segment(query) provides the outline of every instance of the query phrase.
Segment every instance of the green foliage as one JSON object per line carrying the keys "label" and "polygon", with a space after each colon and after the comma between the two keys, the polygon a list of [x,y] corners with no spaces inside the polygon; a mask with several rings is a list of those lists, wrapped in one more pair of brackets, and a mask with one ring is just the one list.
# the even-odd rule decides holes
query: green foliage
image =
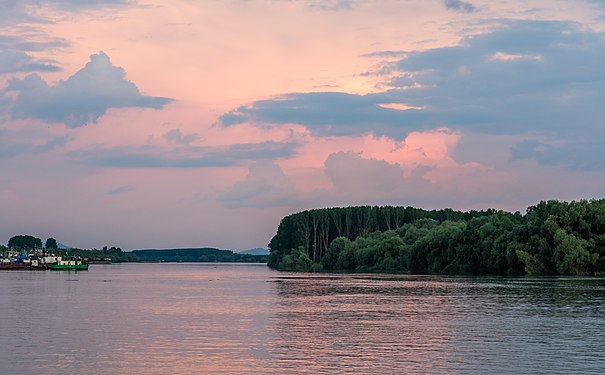
{"label": "green foliage", "polygon": [[113,263],[128,262],[136,262],[140,260],[133,253],[129,252],[124,252],[121,248],[117,247],[111,247],[109,248],[105,247],[101,250],[95,249],[80,249],[74,248],[67,250],[60,249],[53,251],[57,254],[64,255],[69,251],[69,255],[78,256],[91,260],[101,260],[110,259]]}
{"label": "green foliage", "polygon": [[336,270],[344,270],[351,271],[357,269],[356,256],[356,251],[355,246],[351,243],[349,243],[342,252],[339,253],[336,263]]}
{"label": "green foliage", "polygon": [[321,262],[326,270],[333,270],[335,267],[338,260],[339,254],[351,243],[348,239],[344,237],[338,237],[332,241],[328,249],[322,258]]}
{"label": "green foliage", "polygon": [[45,243],[45,248],[48,249],[55,249],[59,246],[57,246],[57,241],[53,238],[48,238]]}
{"label": "green foliage", "polygon": [[[88,250],[80,249],[70,249],[68,254],[90,259],[96,259],[101,260],[110,259],[113,263],[126,262],[153,261],[160,262],[232,262],[263,263],[267,261],[267,256],[246,254],[238,254],[228,250],[222,250],[211,248],[181,249],[165,249],[159,250],[151,249],[145,250],[123,251],[118,247],[105,247],[102,249],[92,249]],[[55,250],[57,254],[65,254],[67,250]]]}
{"label": "green foliage", "polygon": [[593,268],[599,258],[598,254],[590,252],[592,247],[590,243],[574,234],[570,234],[559,228],[555,234],[556,249],[555,247],[555,255],[557,271],[559,274],[578,275],[589,275],[593,273]]}
{"label": "green foliage", "polygon": [[181,262],[233,262],[262,263],[267,262],[267,256],[263,255],[239,254],[229,250],[224,250],[213,248],[184,248],[180,249],[155,249],[135,250],[130,252],[141,261]]}
{"label": "green foliage", "polygon": [[284,271],[289,271],[308,272],[312,270],[319,271],[322,267],[319,265],[314,265],[307,253],[304,249],[300,248],[295,250],[294,250],[289,254],[283,257],[277,268]]}
{"label": "green foliage", "polygon": [[42,249],[42,242],[40,238],[37,238],[30,235],[18,235],[10,238],[8,242],[8,248],[18,248],[24,250]]}
{"label": "green foliage", "polygon": [[[273,268],[293,270],[324,270],[366,272],[399,272],[467,274],[503,274],[586,275],[605,274],[605,200],[572,202],[544,201],[528,208],[526,215],[493,210],[461,212],[448,209],[428,211],[410,207],[372,207],[368,206],[311,210],[290,215],[284,218],[269,246],[271,250],[268,265]],[[300,260],[303,252],[305,261]]]}
{"label": "green foliage", "polygon": [[[375,232],[381,233],[399,228],[403,225],[418,222],[421,229],[428,229],[446,220],[453,221],[468,220],[472,218],[493,214],[495,210],[461,212],[450,209],[436,210],[429,211],[411,207],[375,206],[361,206],[354,207],[319,209],[305,211],[286,216],[281,220],[277,232],[268,245],[271,250],[267,266],[281,269],[282,258],[290,254],[292,250],[302,247],[313,263],[322,263],[325,269],[334,269],[334,258],[329,256],[324,264],[324,257],[331,244],[336,238],[341,237],[353,241],[359,237],[366,237]],[[336,258],[336,262],[340,264],[336,269],[351,269],[357,262],[352,258],[356,256],[348,253]]]}

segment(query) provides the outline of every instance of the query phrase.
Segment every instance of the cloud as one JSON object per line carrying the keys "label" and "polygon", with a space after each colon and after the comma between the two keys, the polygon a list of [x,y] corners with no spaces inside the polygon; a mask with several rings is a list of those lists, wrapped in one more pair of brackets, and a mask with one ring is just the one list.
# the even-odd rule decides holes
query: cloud
{"label": "cloud", "polygon": [[330,180],[331,186],[323,188],[315,188],[309,191],[304,191],[299,188],[292,177],[284,173],[281,167],[274,162],[269,160],[254,162],[248,166],[249,171],[245,179],[237,183],[219,197],[225,207],[253,207],[258,208],[299,206],[303,207],[342,204],[351,204],[351,202],[384,204],[393,199],[414,196],[419,182],[424,185],[432,185],[428,180],[421,180],[421,174],[431,169],[429,168],[418,168],[419,173],[414,173],[406,179],[402,170],[398,164],[392,164],[380,159],[364,158],[355,152],[339,152],[328,155],[323,166],[323,172]]}
{"label": "cloud", "polygon": [[95,122],[111,108],[137,107],[159,109],[172,101],[172,99],[159,97],[143,96],[133,82],[126,79],[126,74],[123,69],[112,65],[108,56],[102,52],[92,55],[86,66],[64,81],[59,82],[53,86],[48,85],[39,75],[32,74],[22,79],[15,78],[10,81],[5,89],[0,92],[6,96],[13,92],[17,94],[11,109],[11,115],[13,119],[37,118],[50,122],[60,122],[71,128],[83,126]]}
{"label": "cloud", "polygon": [[13,157],[24,154],[37,154],[46,153],[58,148],[65,146],[71,140],[71,136],[65,135],[55,136],[47,140],[34,139],[22,139],[14,134],[10,134],[8,131],[0,132],[0,158],[6,158]]}
{"label": "cloud", "polygon": [[38,21],[37,19],[31,16],[27,13],[25,4],[19,1],[1,0],[0,3],[0,26],[10,25],[17,24],[23,22],[27,22]]}
{"label": "cloud", "polygon": [[414,53],[398,62],[394,70],[397,74],[404,72],[414,78],[418,85],[417,89],[401,91],[402,101],[424,107],[427,118],[440,118],[450,127],[488,133],[518,134],[534,131],[551,131],[566,132],[573,129],[570,124],[581,123],[583,127],[592,129],[601,127],[601,118],[605,111],[598,103],[605,99],[605,74],[598,61],[605,58],[605,40],[603,34],[584,30],[574,23],[534,21],[510,21],[503,28],[483,35],[465,38],[459,46],[433,49]]}
{"label": "cloud", "polygon": [[319,1],[314,1],[309,5],[309,9],[317,11],[331,11],[352,10],[360,4],[357,0],[321,0]]}
{"label": "cloud", "polygon": [[178,128],[172,129],[162,136],[169,142],[188,146],[190,143],[198,139],[199,139],[199,135],[195,133],[186,134],[182,132]]}
{"label": "cloud", "polygon": [[293,142],[285,142],[265,141],[267,142],[234,144],[227,147],[224,152],[234,158],[246,160],[272,159],[283,158],[287,158],[293,156],[300,144]]}
{"label": "cloud", "polygon": [[444,126],[458,132],[490,136],[507,136],[511,139],[528,138],[538,135],[547,135],[550,142],[532,150],[531,144],[522,144],[512,149],[511,160],[532,158],[544,165],[562,165],[583,170],[605,170],[605,164],[594,161],[603,159],[600,147],[593,139],[605,139],[605,72],[600,63],[605,60],[605,33],[594,31],[573,22],[551,21],[523,21],[506,20],[498,22],[490,32],[463,38],[458,45],[417,51],[379,51],[365,56],[390,59],[371,73],[382,80],[379,85],[384,91],[365,95],[342,92],[320,92],[290,93],[249,103],[224,114],[220,120],[225,127],[245,122],[259,127],[302,124],[316,136],[357,136],[369,133],[401,140],[412,131],[433,129]]}
{"label": "cloud", "polygon": [[[61,7],[62,9],[75,10],[88,7],[111,6],[132,4],[134,2],[130,0],[46,0],[41,2],[43,2]],[[41,1],[37,1],[38,4]]]}
{"label": "cloud", "polygon": [[[262,170],[249,172],[251,176],[239,182],[237,191],[229,190],[229,194],[222,197],[223,204],[232,207],[287,207],[291,209],[356,204],[389,204],[418,205],[425,207],[454,206],[467,209],[487,206],[516,199],[515,195],[520,193],[514,175],[474,160],[462,163],[457,162],[452,156],[457,148],[461,135],[448,129],[443,128],[425,132],[413,132],[400,142],[387,137],[377,137],[370,135],[359,137],[310,137],[300,146],[296,158],[282,159],[261,175]],[[273,191],[280,191],[278,203],[273,202],[263,194],[257,197],[260,191]],[[507,159],[508,143],[502,147]],[[266,187],[273,181],[277,181],[275,187]],[[518,168],[522,163],[513,163],[512,168]],[[284,193],[285,185],[289,194]],[[280,168],[279,174],[275,169]]]}
{"label": "cloud", "polygon": [[372,131],[377,134],[403,138],[408,132],[418,127],[412,124],[417,122],[420,112],[414,109],[403,111],[381,107],[381,104],[391,103],[399,100],[386,93],[362,95],[334,92],[315,92],[311,93],[298,93],[282,95],[273,99],[256,101],[247,106],[241,106],[237,109],[223,115],[220,120],[225,127],[248,121],[258,124],[268,123],[277,124],[287,124],[294,123],[306,125],[314,134],[323,136],[330,135],[342,136],[347,135],[361,135]]}
{"label": "cloud", "polygon": [[22,51],[10,50],[0,50],[0,74],[23,72],[32,72],[36,71],[43,72],[48,72],[58,71],[62,69],[53,62],[55,61],[47,60],[38,60],[26,53]]}
{"label": "cloud", "polygon": [[405,57],[408,53],[408,51],[404,51],[402,50],[394,51],[388,50],[386,51],[379,51],[368,53],[361,55],[361,57],[372,58],[400,58]]}
{"label": "cloud", "polygon": [[587,140],[576,142],[565,142],[557,144],[550,144],[531,139],[520,142],[511,149],[511,160],[525,160],[532,159],[543,165],[550,166],[564,166],[574,170],[591,171],[605,171],[605,141],[599,140]]}
{"label": "cloud", "polygon": [[44,5],[54,7],[63,11],[77,11],[86,8],[113,7],[133,4],[133,2],[128,0],[17,0],[0,0],[0,26],[9,25],[13,25],[23,23],[36,23],[49,22],[37,13],[31,11],[37,6]]}
{"label": "cloud", "polygon": [[325,162],[325,172],[333,183],[335,190],[347,195],[351,194],[355,195],[360,194],[364,195],[370,193],[379,195],[386,194],[391,194],[396,191],[401,190],[404,185],[404,176],[403,171],[398,164],[390,164],[383,160],[362,158],[359,154],[351,152],[339,152],[330,155]]}
{"label": "cloud", "polygon": [[452,10],[465,12],[470,13],[476,11],[476,8],[472,3],[460,0],[443,0],[445,6],[448,10]]}
{"label": "cloud", "polygon": [[129,148],[115,148],[105,149],[101,148],[86,150],[80,150],[71,153],[72,158],[89,165],[116,168],[189,168],[222,167],[235,166],[241,164],[236,160],[225,156],[215,155],[210,155],[194,156],[188,155],[172,156],[173,152],[167,152],[156,147],[146,146],[147,147]]}
{"label": "cloud", "polygon": [[227,207],[271,207],[290,206],[301,199],[294,184],[278,165],[271,161],[258,161],[248,165],[248,174],[244,180],[237,183],[230,189],[222,194],[219,199]]}
{"label": "cloud", "polygon": [[[225,126],[245,122],[262,126],[269,124],[303,124],[317,135],[356,135],[371,132],[400,139],[413,130],[422,130],[445,126],[456,131],[510,135],[549,132],[562,137],[577,132],[602,134],[605,111],[605,73],[600,62],[605,61],[605,34],[588,30],[575,23],[551,21],[502,21],[496,29],[483,34],[463,38],[458,46],[412,51],[375,74],[383,77],[383,84],[391,87],[380,93],[363,95],[329,92],[291,93],[247,104],[225,114],[220,120]],[[391,104],[391,108],[384,108],[383,104]]]}
{"label": "cloud", "polygon": [[19,35],[0,35],[0,51],[7,51],[11,50],[18,51],[41,51],[52,48],[64,47],[68,45],[64,40],[55,38],[48,38],[47,36],[34,34],[33,36],[26,37]]}
{"label": "cloud", "polygon": [[118,186],[107,191],[106,194],[111,196],[115,195],[119,195],[130,192],[135,190],[134,187],[130,186]]}
{"label": "cloud", "polygon": [[73,151],[71,157],[85,164],[116,168],[198,168],[239,166],[250,160],[270,160],[291,157],[294,153],[298,145],[294,143],[282,143],[270,141],[258,143],[237,144],[221,147],[186,147],[167,149],[154,146],[107,148],[101,148]]}
{"label": "cloud", "polygon": [[60,71],[61,67],[57,65],[56,61],[47,59],[38,59],[33,57],[29,52],[37,52],[55,48],[63,47],[67,45],[63,40],[48,38],[44,36],[35,35],[36,34],[25,37],[13,35],[0,35],[0,74],[31,72],[39,71],[37,72]]}
{"label": "cloud", "polygon": [[387,204],[410,205],[430,208],[447,206],[468,207],[475,207],[502,201],[505,195],[510,194],[511,180],[508,175],[478,163],[457,164],[451,161],[434,163],[430,157],[424,162],[403,167],[400,163],[391,162],[377,158],[364,157],[354,152],[339,152],[329,155],[324,164],[324,172],[332,182],[332,186],[327,192],[310,194],[308,199],[317,201],[317,196],[324,197],[323,204],[373,204],[382,205]]}

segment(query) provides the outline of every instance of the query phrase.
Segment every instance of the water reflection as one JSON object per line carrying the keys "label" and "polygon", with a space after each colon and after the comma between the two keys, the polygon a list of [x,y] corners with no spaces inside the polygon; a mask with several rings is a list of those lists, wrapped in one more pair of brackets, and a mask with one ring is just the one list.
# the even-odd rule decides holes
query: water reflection
{"label": "water reflection", "polygon": [[279,311],[271,318],[270,332],[275,335],[275,347],[272,353],[279,370],[295,370],[302,373],[521,373],[532,372],[567,373],[571,370],[581,373],[603,370],[605,363],[605,356],[597,350],[605,341],[603,334],[605,316],[602,308],[605,297],[604,283],[602,279],[453,278],[374,275],[335,275],[330,277],[309,275],[287,275],[276,280],[274,286],[278,297]]}
{"label": "water reflection", "polygon": [[605,366],[605,353],[601,350],[605,340],[605,278],[460,278],[396,275],[328,275],[279,273],[257,265],[148,264],[144,265],[96,265],[87,273],[25,272],[0,272],[0,374],[133,374],[366,373],[602,373]]}

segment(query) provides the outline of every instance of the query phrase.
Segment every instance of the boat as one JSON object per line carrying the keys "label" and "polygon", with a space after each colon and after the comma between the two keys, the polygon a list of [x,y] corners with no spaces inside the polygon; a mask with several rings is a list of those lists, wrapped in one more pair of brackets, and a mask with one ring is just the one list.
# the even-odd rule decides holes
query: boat
{"label": "boat", "polygon": [[25,254],[21,254],[15,257],[14,256],[3,259],[0,259],[0,270],[21,270],[25,269],[30,265],[30,261],[29,257]]}
{"label": "boat", "polygon": [[88,270],[88,264],[81,260],[83,259],[79,257],[67,256],[59,259],[54,263],[50,264],[49,268],[52,270]]}
{"label": "boat", "polygon": [[27,265],[28,264],[22,263],[8,263],[4,264],[0,264],[0,270],[22,270],[26,269]]}

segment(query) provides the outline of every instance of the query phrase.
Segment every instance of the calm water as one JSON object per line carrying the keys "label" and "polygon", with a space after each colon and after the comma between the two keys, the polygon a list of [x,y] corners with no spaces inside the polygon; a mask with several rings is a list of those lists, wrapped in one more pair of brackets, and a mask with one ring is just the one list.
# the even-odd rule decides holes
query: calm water
{"label": "calm water", "polygon": [[377,275],[326,275],[279,273],[260,265],[164,264],[133,264],[129,265],[92,265],[88,272],[54,272],[0,271],[0,374],[133,374],[346,373],[365,374],[432,373],[491,374],[496,373],[605,374],[605,278],[455,278]]}

